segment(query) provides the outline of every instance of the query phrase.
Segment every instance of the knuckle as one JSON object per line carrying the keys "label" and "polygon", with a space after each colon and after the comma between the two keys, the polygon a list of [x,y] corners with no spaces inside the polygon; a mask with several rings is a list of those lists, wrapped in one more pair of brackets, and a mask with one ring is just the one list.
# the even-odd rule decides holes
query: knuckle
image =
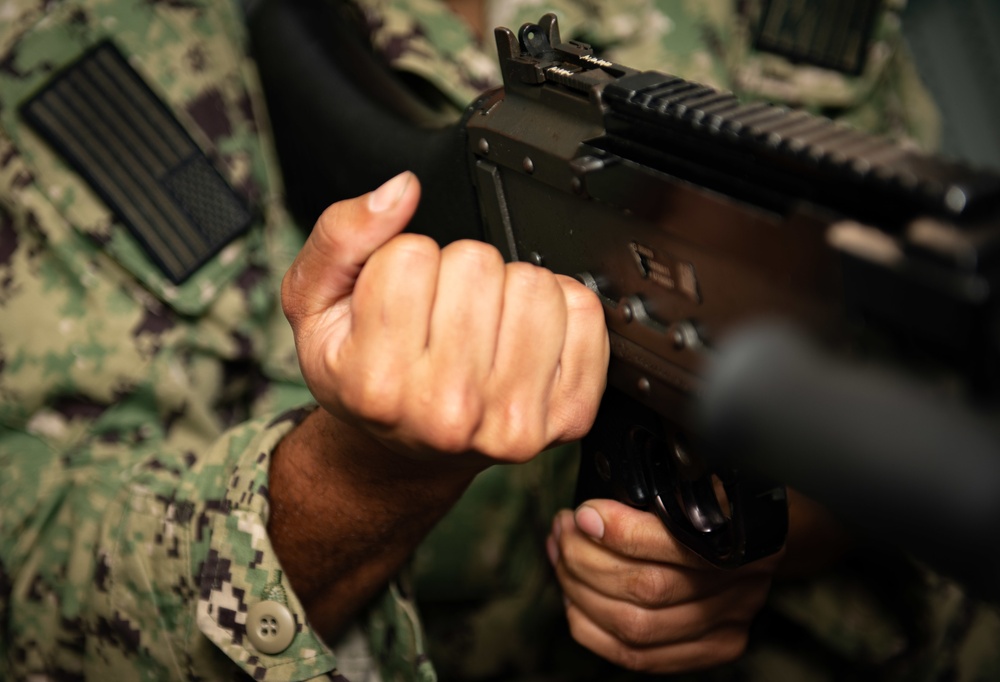
{"label": "knuckle", "polygon": [[745,627],[731,627],[723,630],[715,640],[706,643],[710,649],[713,661],[721,665],[739,660],[745,654],[749,639],[749,633]]}
{"label": "knuckle", "polygon": [[492,245],[481,241],[465,239],[454,242],[445,247],[443,251],[448,258],[455,258],[465,262],[471,267],[488,271],[503,268],[503,259],[499,251]]}
{"label": "knuckle", "polygon": [[601,340],[601,350],[605,350],[610,345],[607,336],[607,325],[605,313],[603,305],[595,296],[589,295],[587,298],[588,303],[583,307],[575,306],[574,310],[578,320],[594,334],[594,337]]}
{"label": "knuckle", "polygon": [[433,431],[432,441],[435,448],[443,452],[459,452],[467,449],[479,425],[481,416],[480,402],[475,393],[462,386],[453,385],[436,390],[432,395],[429,407],[430,415],[429,422]]}
{"label": "knuckle", "polygon": [[490,416],[490,427],[484,430],[484,435],[477,447],[483,454],[495,459],[518,463],[531,459],[545,447],[544,428],[533,411],[526,408],[522,401],[512,399],[495,406]]}
{"label": "knuckle", "polygon": [[508,437],[508,443],[507,448],[511,457],[519,461],[532,457],[546,447],[545,426],[539,417],[540,411],[529,408],[524,401],[513,400],[507,403],[503,411],[503,419],[504,429]]}
{"label": "knuckle", "polygon": [[594,400],[581,399],[578,393],[576,398],[554,404],[552,408],[553,413],[552,421],[556,428],[559,440],[571,441],[580,439],[589,432],[596,417],[599,404],[599,397]]}
{"label": "knuckle", "polygon": [[655,642],[657,631],[650,612],[640,607],[630,605],[626,608],[621,609],[613,625],[616,637],[620,641],[630,647],[643,647]]}
{"label": "knuckle", "polygon": [[468,439],[463,436],[460,432],[448,429],[440,425],[432,425],[427,432],[426,445],[434,451],[442,454],[455,455],[465,453],[468,449]]}
{"label": "knuckle", "polygon": [[491,459],[512,464],[520,464],[529,461],[543,449],[534,447],[528,443],[514,438],[493,438],[495,439],[484,440],[477,445],[476,449],[483,454]]}
{"label": "knuckle", "polygon": [[[585,647],[593,648],[586,636],[581,625],[582,617],[571,610],[567,610],[566,614],[569,633],[573,640]],[[602,651],[594,648],[594,651],[600,655],[604,655]],[[605,656],[607,659],[611,657]]]}
{"label": "knuckle", "polygon": [[573,609],[568,609],[567,618],[571,637],[581,645],[590,649],[610,662],[624,669],[636,672],[652,672],[652,661],[647,650],[635,647],[619,639],[613,639],[609,642],[603,640],[599,642],[594,640],[592,632],[592,624],[587,617]]}
{"label": "knuckle", "polygon": [[561,561],[570,573],[576,574],[582,565],[581,547],[578,543],[569,541],[568,534],[562,533],[559,538],[558,545]]}
{"label": "knuckle", "polygon": [[280,300],[283,313],[288,320],[294,324],[299,316],[299,311],[301,310],[303,298],[302,291],[296,280],[300,278],[300,272],[296,264],[293,263],[292,267],[286,272],[281,281],[280,296]]}
{"label": "knuckle", "polygon": [[523,262],[507,263],[507,277],[511,287],[521,295],[527,295],[539,298],[552,295],[558,286],[556,276],[547,269]]}
{"label": "knuckle", "polygon": [[603,305],[595,293],[574,279],[564,276],[558,276],[560,281],[564,283],[564,291],[568,305],[582,316],[589,318],[598,318],[603,321],[604,317]]}
{"label": "knuckle", "polygon": [[340,383],[340,401],[348,411],[367,421],[383,425],[390,425],[399,422],[400,391],[397,383],[383,372],[371,370],[362,372],[356,372],[344,377]]}
{"label": "knuckle", "polygon": [[342,228],[345,225],[349,225],[355,222],[350,214],[350,204],[346,202],[337,202],[327,207],[320,215],[309,237],[319,252],[325,256],[329,256],[341,250],[350,245],[353,231]]}
{"label": "knuckle", "polygon": [[414,233],[404,233],[394,237],[383,247],[382,251],[396,259],[406,262],[413,261],[436,260],[440,252],[438,245],[431,237]]}
{"label": "knuckle", "polygon": [[652,672],[652,666],[648,654],[644,650],[632,648],[627,646],[621,646],[616,648],[611,657],[612,661],[624,669],[639,673]]}
{"label": "knuckle", "polygon": [[[627,571],[624,576],[624,589],[632,602],[654,608],[672,603],[675,591],[670,569],[644,566]],[[634,543],[627,539],[625,552],[627,556],[634,554]]]}
{"label": "knuckle", "polygon": [[317,238],[321,235],[328,236],[337,232],[336,227],[340,220],[339,216],[343,213],[343,206],[338,202],[329,205],[323,210],[317,219],[314,228],[310,233],[311,239],[315,234]]}

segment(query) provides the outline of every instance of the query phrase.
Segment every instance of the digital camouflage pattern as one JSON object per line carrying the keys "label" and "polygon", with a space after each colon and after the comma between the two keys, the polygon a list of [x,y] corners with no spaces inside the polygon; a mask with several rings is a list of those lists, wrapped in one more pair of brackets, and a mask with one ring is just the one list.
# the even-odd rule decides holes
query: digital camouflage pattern
{"label": "digital camouflage pattern", "polygon": [[[420,648],[411,606],[394,585],[342,646],[329,647],[311,630],[267,540],[268,462],[274,446],[298,421],[310,399],[299,377],[291,335],[277,302],[279,280],[304,239],[285,216],[255,73],[245,54],[244,33],[236,4],[211,0],[176,2],[5,0],[0,3],[0,505],[0,679],[341,679],[337,672],[361,671],[355,679],[434,679]],[[22,121],[17,107],[63,66],[106,37],[112,38],[258,216],[255,225],[181,285],[171,285],[88,186]],[[247,609],[266,597],[286,601],[298,629],[290,648],[272,657],[256,651],[246,636]]]}
{"label": "digital camouflage pattern", "polygon": [[[416,588],[428,629],[420,628],[406,579],[392,585],[345,640],[328,647],[311,631],[266,539],[269,454],[310,403],[298,373],[291,336],[277,306],[277,283],[303,240],[282,207],[280,180],[237,10],[226,0],[0,0],[0,612],[0,678],[215,679],[435,680],[425,643],[442,679],[613,679],[618,675],[568,640],[559,596],[542,549],[553,513],[570,502],[576,463],[570,449],[548,453],[531,466],[494,468],[483,475],[415,557]],[[258,216],[256,224],[180,286],[167,281],[99,199],[21,119],[16,107],[56,72],[106,36],[111,36]],[[726,679],[843,679],[892,672],[895,679],[998,679],[993,656],[1000,633],[995,612],[967,600],[956,587],[893,557],[864,554],[864,562],[808,583],[776,589],[745,662],[709,675]],[[793,66],[747,48],[744,21],[725,0],[558,0],[489,2],[487,25],[516,26],[556,10],[565,34],[592,41],[623,64],[657,68],[753,96],[775,96],[933,144],[934,111],[902,55],[891,12],[883,23],[872,68],[854,79]],[[398,66],[422,76],[448,93],[456,112],[498,77],[490,35],[483,49],[463,25],[432,0],[362,1],[377,46]],[[299,628],[291,648],[273,657],[256,652],[245,634],[248,607],[264,598],[284,599]]]}

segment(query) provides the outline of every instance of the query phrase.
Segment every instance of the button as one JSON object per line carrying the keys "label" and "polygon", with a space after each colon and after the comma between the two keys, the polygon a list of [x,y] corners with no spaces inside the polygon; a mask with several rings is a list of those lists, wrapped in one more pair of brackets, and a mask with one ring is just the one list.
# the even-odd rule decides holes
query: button
{"label": "button", "polygon": [[249,609],[247,616],[246,628],[248,637],[251,643],[259,652],[270,655],[277,654],[288,648],[295,636],[296,625],[290,610],[283,604],[273,601],[264,601],[256,604]]}

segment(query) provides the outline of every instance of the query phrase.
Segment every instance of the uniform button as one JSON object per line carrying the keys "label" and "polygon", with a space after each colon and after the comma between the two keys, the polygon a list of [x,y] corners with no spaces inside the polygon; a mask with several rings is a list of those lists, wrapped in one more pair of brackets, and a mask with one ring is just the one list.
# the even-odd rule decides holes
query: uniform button
{"label": "uniform button", "polygon": [[270,655],[277,654],[288,648],[295,636],[295,622],[289,609],[283,604],[273,601],[262,601],[252,606],[248,611],[246,626],[248,637],[251,643],[259,652]]}

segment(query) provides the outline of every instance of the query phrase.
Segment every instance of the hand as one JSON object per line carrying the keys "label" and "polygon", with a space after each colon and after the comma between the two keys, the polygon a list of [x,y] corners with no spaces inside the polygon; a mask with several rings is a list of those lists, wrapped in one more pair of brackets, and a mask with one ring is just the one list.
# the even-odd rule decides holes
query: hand
{"label": "hand", "polygon": [[357,421],[392,450],[408,457],[444,459],[457,466],[483,467],[492,461],[521,462],[553,444],[578,439],[590,428],[604,387],[609,350],[602,309],[594,294],[574,280],[525,263],[505,264],[496,248],[477,241],[459,241],[442,249],[429,237],[401,233],[420,199],[417,177],[405,172],[365,197],[335,204],[323,214],[282,284],[282,305],[294,331],[299,361],[307,384],[320,405],[341,419]]}
{"label": "hand", "polygon": [[282,282],[282,305],[291,325],[304,378],[320,406],[279,442],[271,461],[269,537],[314,628],[334,640],[409,558],[414,548],[463,493],[477,472],[493,461],[517,462],[532,457],[551,443],[578,438],[591,426],[604,387],[609,350],[601,304],[591,292],[575,281],[525,263],[505,265],[496,249],[480,242],[458,242],[441,250],[431,238],[401,233],[419,203],[419,183],[411,173],[403,173],[368,195],[337,203],[324,212]]}
{"label": "hand", "polygon": [[780,553],[732,571],[715,568],[676,541],[655,516],[611,500],[588,500],[574,512],[565,510],[556,515],[547,548],[566,599],[566,612],[572,635],[580,644],[618,665],[632,670],[665,674],[704,669],[736,660],[745,650],[749,625],[766,600],[774,571],[783,558]]}

